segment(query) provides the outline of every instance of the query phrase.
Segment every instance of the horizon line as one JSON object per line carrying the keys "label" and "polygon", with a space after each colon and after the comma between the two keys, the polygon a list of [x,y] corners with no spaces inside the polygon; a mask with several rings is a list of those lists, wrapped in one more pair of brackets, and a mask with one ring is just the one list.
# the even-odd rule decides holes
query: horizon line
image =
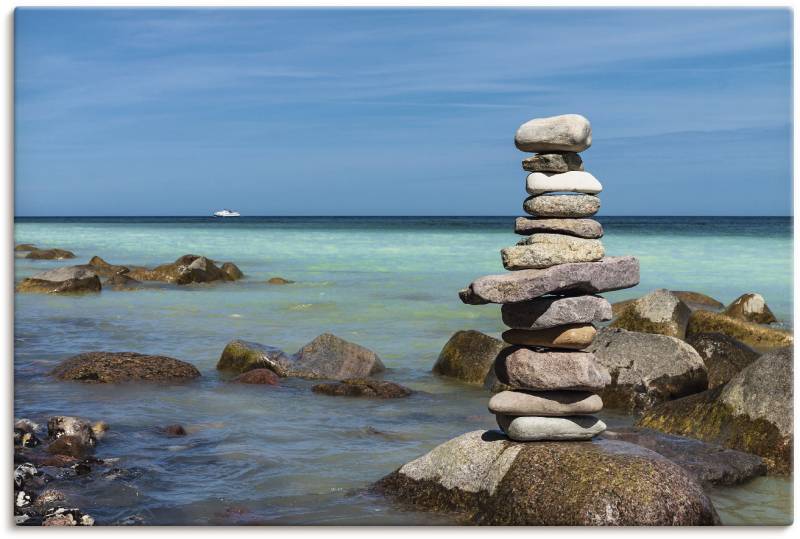
{"label": "horizon line", "polygon": [[[288,215],[277,215],[273,214],[257,215],[241,215],[237,218],[377,218],[398,217],[411,218],[444,217],[452,218],[457,217],[525,217],[536,219],[536,216],[513,214],[420,214],[416,215],[410,214],[364,214],[330,215],[313,214],[305,215],[296,214]],[[14,215],[14,219],[21,218],[29,219],[48,218],[175,218],[179,217],[194,218],[200,217],[226,219],[217,217],[212,214],[161,214],[141,215],[127,214],[125,215]],[[712,217],[727,218],[736,217],[740,218],[793,217],[793,214],[762,214],[758,215],[710,214],[616,214],[612,215],[593,216],[588,218],[619,217],[645,217],[649,218],[656,217]]]}

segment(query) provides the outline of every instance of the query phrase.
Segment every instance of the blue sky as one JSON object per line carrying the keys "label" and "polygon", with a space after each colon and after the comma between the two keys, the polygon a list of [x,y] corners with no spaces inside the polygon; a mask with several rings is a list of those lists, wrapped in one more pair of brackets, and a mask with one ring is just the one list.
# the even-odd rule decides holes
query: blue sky
{"label": "blue sky", "polygon": [[583,154],[586,168],[604,184],[601,215],[791,215],[792,20],[790,10],[386,10],[164,10],[17,9],[15,16],[16,215],[204,215],[226,206],[250,215],[511,215],[521,213],[525,177],[513,139],[517,126],[529,118],[580,112],[593,122],[593,146]]}

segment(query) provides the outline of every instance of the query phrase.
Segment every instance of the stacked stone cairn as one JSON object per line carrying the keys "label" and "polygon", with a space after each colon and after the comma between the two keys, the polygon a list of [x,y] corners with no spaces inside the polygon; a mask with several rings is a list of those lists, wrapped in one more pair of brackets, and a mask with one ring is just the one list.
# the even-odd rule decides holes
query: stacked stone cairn
{"label": "stacked stone cairn", "polygon": [[503,432],[514,441],[587,440],[605,431],[605,423],[592,415],[602,410],[603,402],[597,393],[610,383],[609,372],[586,350],[597,333],[595,323],[612,319],[611,304],[596,293],[633,287],[639,282],[639,262],[634,257],[606,257],[600,238],[604,235],[601,224],[590,218],[599,210],[602,185],[593,175],[585,171],[579,153],[591,146],[592,138],[590,122],[582,116],[572,114],[527,121],[516,132],[515,142],[518,149],[536,154],[521,161],[527,173],[526,189],[530,196],[524,200],[523,210],[532,217],[516,218],[516,233],[526,237],[517,244],[501,251],[503,265],[511,273],[480,277],[459,293],[462,301],[468,304],[502,303],[502,321],[511,328],[501,336],[510,346],[501,351],[494,363],[494,374],[505,389],[491,398],[489,406]]}

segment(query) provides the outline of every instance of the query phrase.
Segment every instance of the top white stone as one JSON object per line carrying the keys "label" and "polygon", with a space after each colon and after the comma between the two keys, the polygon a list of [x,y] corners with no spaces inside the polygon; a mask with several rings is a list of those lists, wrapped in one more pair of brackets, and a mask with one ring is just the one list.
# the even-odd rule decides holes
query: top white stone
{"label": "top white stone", "polygon": [[590,147],[592,142],[592,134],[590,122],[583,116],[575,114],[568,114],[544,118],[534,119],[522,124],[516,132],[515,141],[516,147],[522,151],[539,153],[556,152],[581,152]]}
{"label": "top white stone", "polygon": [[592,174],[582,171],[570,171],[562,173],[534,172],[527,176],[526,185],[526,189],[529,194],[534,195],[557,192],[570,192],[590,194],[599,194],[602,190],[602,185]]}

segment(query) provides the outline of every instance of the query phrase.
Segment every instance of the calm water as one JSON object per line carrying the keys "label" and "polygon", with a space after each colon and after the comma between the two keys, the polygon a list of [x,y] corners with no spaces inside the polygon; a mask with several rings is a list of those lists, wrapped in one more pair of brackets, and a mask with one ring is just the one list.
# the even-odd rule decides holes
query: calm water
{"label": "calm water", "polygon": [[[16,261],[17,278],[98,255],[112,263],[155,266],[190,252],[238,264],[247,278],[236,283],[141,291],[112,291],[86,297],[16,296],[15,415],[40,419],[56,412],[107,421],[113,428],[98,448],[100,458],[119,458],[119,466],[135,471],[128,478],[75,485],[76,500],[101,523],[139,514],[146,522],[199,524],[240,522],[328,524],[453,523],[449,517],[403,511],[357,490],[444,441],[468,430],[494,427],[484,391],[437,378],[429,372],[443,344],[456,330],[474,328],[497,336],[502,330],[497,306],[463,306],[456,291],[481,274],[503,272],[498,249],[516,242],[512,217],[495,218],[244,218],[224,221],[205,218],[16,219],[15,241],[70,249],[78,255],[76,261]],[[658,287],[705,292],[726,303],[747,291],[761,292],[783,325],[792,324],[792,235],[790,218],[601,218],[606,230],[605,245],[609,255],[633,254],[641,259],[642,277],[639,287],[606,295],[613,301],[637,296]],[[420,391],[410,398],[384,402],[312,395],[309,381],[287,380],[278,388],[225,384],[213,368],[228,340],[241,337],[293,351],[326,330],[375,350],[389,369],[385,377]],[[193,362],[204,375],[191,385],[108,387],[53,382],[45,373],[66,356],[90,350],[125,350],[168,355]],[[725,523],[782,523],[791,516],[791,481],[767,477],[736,488],[714,489],[712,496]],[[155,427],[180,422],[191,431],[186,438],[164,438]],[[298,281],[291,286],[269,286],[263,282],[274,275]],[[629,418],[609,416],[611,424],[628,422]]]}

